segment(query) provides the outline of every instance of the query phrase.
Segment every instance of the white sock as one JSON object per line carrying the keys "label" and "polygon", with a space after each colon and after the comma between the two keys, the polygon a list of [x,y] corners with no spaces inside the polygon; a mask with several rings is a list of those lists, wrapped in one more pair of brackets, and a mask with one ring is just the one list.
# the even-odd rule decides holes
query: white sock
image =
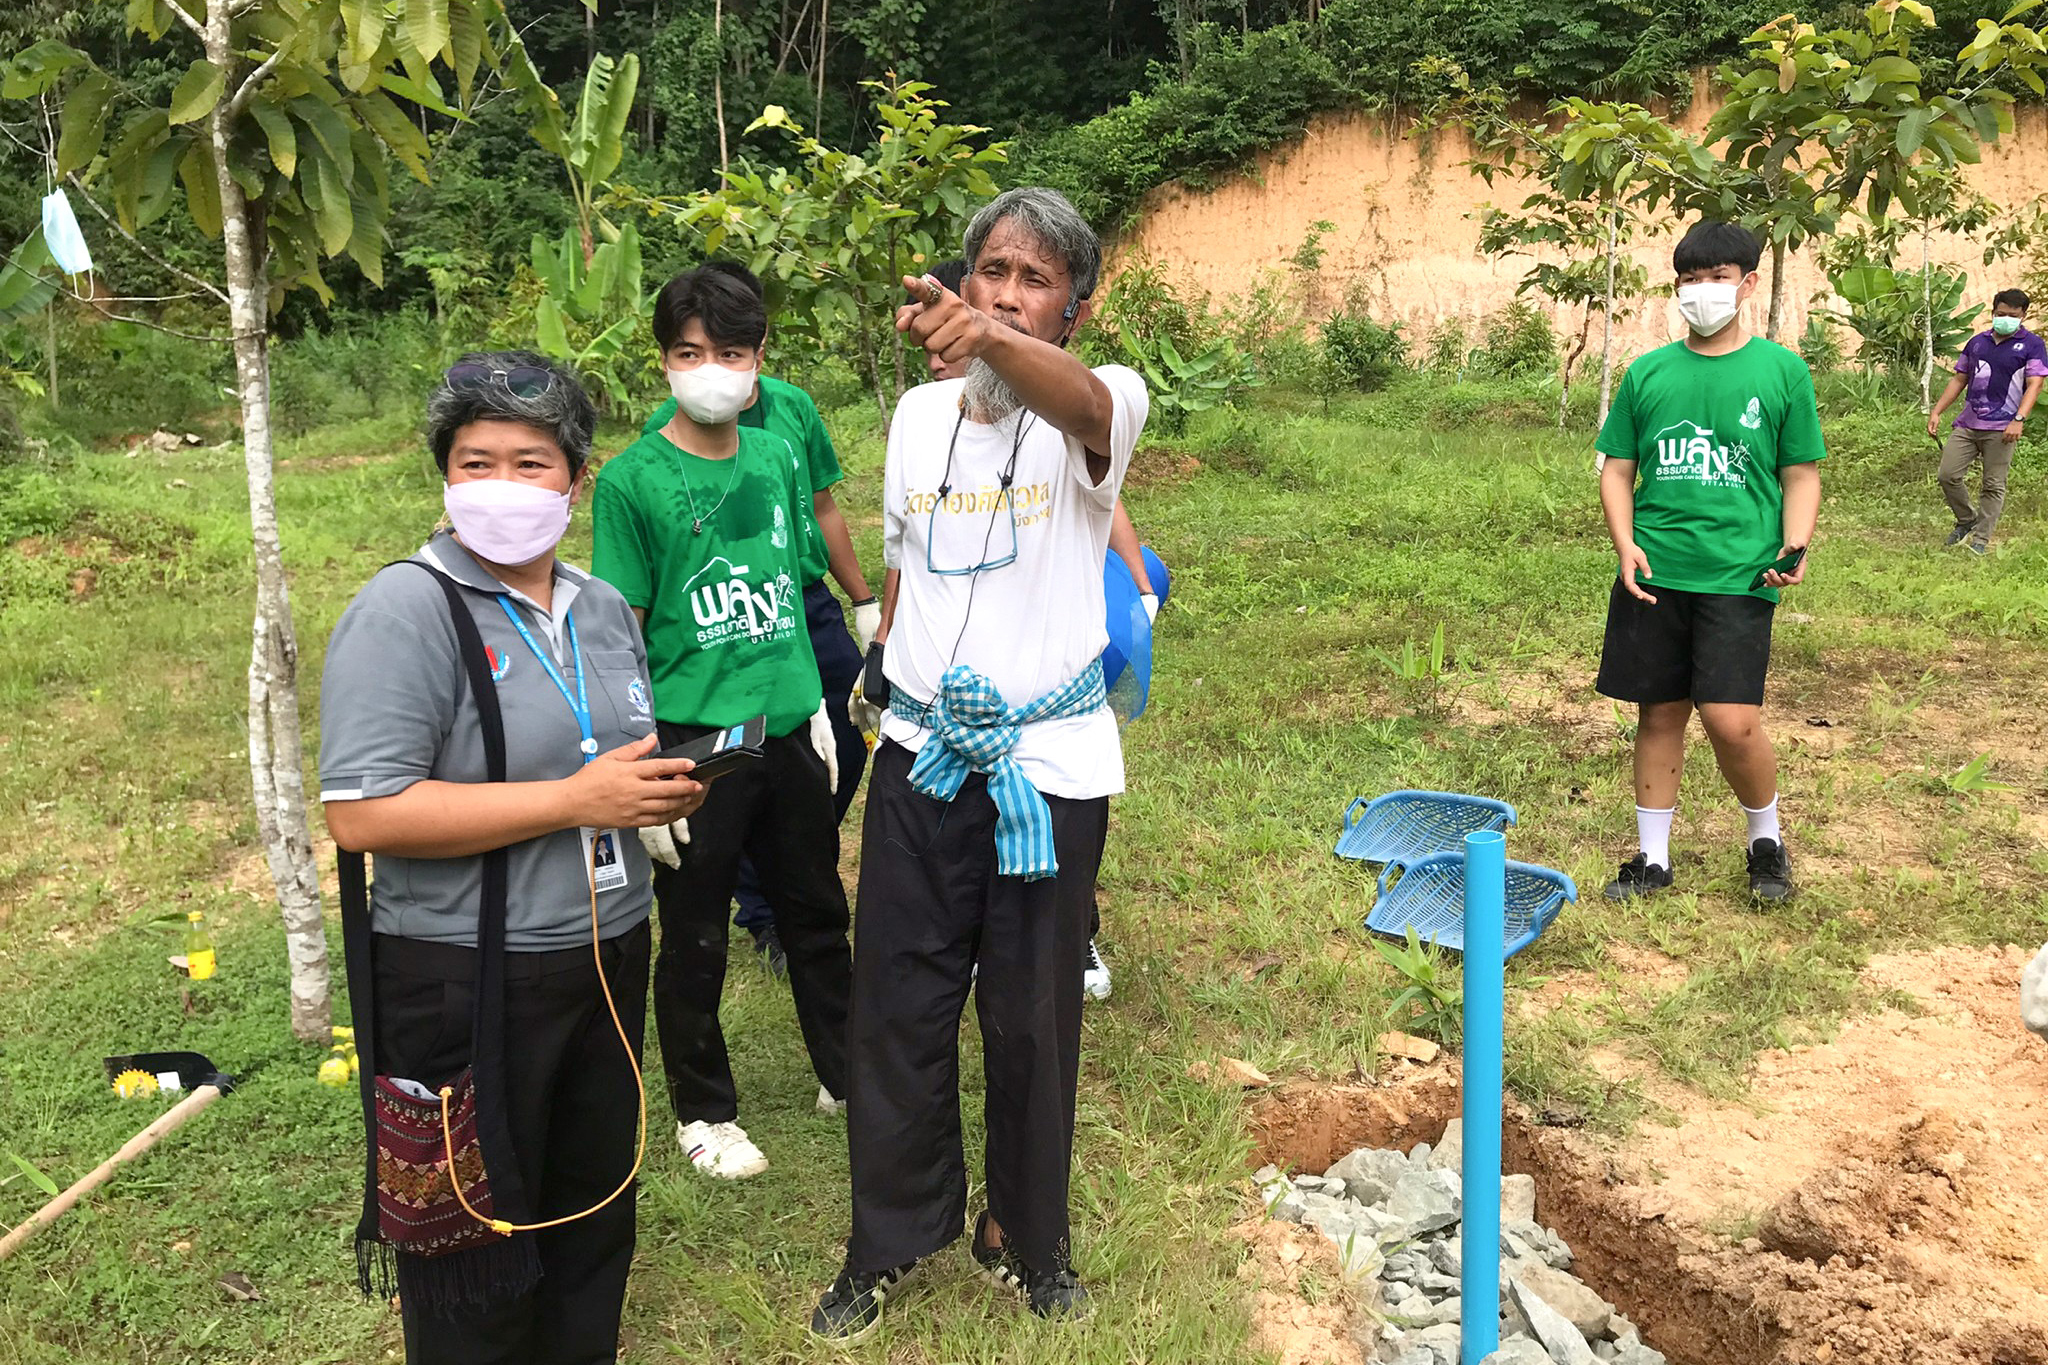
{"label": "white sock", "polygon": [[1745,806],[1741,807],[1746,818],[1748,828],[1747,845],[1753,847],[1757,840],[1764,839],[1782,843],[1778,806],[1778,799],[1777,795],[1762,809],[1752,809]]}
{"label": "white sock", "polygon": [[1669,840],[1676,808],[1658,810],[1645,808],[1638,805],[1636,809],[1640,848],[1649,864],[1670,869]]}

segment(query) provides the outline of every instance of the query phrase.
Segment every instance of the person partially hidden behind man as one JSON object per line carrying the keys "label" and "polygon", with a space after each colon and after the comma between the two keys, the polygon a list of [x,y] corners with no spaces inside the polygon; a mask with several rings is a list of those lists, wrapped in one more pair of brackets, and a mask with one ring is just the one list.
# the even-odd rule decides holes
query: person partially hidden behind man
{"label": "person partially hidden behind man", "polygon": [[973,1229],[972,1262],[1046,1318],[1083,1312],[1088,1296],[1073,1270],[1068,1207],[1084,973],[1092,898],[1106,833],[1108,800],[1125,783],[1117,724],[1106,700],[1100,657],[1107,645],[1103,568],[1118,490],[1149,409],[1143,378],[1124,366],[1089,367],[1063,349],[1084,320],[1102,265],[1098,238],[1062,196],[1042,187],[1008,190],[976,214],[964,238],[970,268],[959,296],[932,280],[904,279],[922,298],[899,311],[898,328],[929,353],[969,367],[965,378],[917,386],[901,398],[889,434],[884,491],[885,558],[896,579],[881,631],[891,703],[872,770],[863,837],[847,1065],[853,1225],[844,1268],[812,1314],[812,1333],[845,1343],[877,1327],[886,1300],[922,1261],[962,1236],[968,1192],[960,1123],[958,1024],[972,982],[984,1041],[987,1206]]}

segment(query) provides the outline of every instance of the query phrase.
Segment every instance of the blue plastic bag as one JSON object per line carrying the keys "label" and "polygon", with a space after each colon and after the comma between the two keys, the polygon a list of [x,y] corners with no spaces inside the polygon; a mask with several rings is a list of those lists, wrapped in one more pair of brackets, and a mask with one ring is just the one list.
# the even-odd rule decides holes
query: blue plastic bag
{"label": "blue plastic bag", "polygon": [[[1136,719],[1146,707],[1153,668],[1151,619],[1145,609],[1135,581],[1124,561],[1112,551],[1106,556],[1104,572],[1105,624],[1109,640],[1102,659],[1110,706],[1121,727]],[[1148,576],[1163,606],[1171,583],[1164,565],[1149,547],[1142,548]]]}

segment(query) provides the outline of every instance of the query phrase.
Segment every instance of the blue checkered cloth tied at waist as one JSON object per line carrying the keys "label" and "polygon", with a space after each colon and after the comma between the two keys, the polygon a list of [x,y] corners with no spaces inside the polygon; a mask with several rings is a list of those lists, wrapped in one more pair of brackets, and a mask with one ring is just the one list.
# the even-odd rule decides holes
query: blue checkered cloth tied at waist
{"label": "blue checkered cloth tied at waist", "polygon": [[909,777],[913,789],[929,798],[951,802],[970,772],[984,773],[998,814],[996,837],[999,874],[1033,880],[1054,876],[1058,868],[1049,806],[1011,755],[1025,725],[1039,721],[1085,715],[1107,704],[1103,674],[1099,658],[1073,679],[1027,705],[1012,709],[989,679],[964,664],[951,665],[942,677],[939,696],[931,703],[919,703],[897,693],[891,704],[892,713],[913,724],[929,727],[932,734],[915,759]]}

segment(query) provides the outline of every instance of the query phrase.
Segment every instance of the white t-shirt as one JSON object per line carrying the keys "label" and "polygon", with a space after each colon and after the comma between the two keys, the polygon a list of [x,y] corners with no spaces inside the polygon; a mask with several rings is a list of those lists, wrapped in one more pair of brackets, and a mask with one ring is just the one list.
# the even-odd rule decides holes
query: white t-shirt
{"label": "white t-shirt", "polygon": [[[884,657],[891,688],[922,703],[934,699],[948,665],[962,663],[989,677],[1011,708],[1027,705],[1081,674],[1107,647],[1103,578],[1113,507],[1150,407],[1144,380],[1128,367],[1113,365],[1093,371],[1113,398],[1108,472],[1099,483],[1091,482],[1084,445],[1025,409],[994,425],[960,422],[949,475],[944,471],[966,381],[926,383],[903,394],[890,429],[884,491],[885,561],[900,573],[897,602]],[[1085,800],[1123,792],[1124,774],[1117,722],[1106,707],[1088,715],[1042,721],[1025,726],[1013,754],[1029,781],[1046,795]],[[882,735],[917,751],[930,732],[889,713]],[[1018,454],[1012,488],[1016,530],[1001,495],[1000,475],[1014,448]],[[1015,562],[975,574],[947,572],[1003,560],[1015,545]]]}

